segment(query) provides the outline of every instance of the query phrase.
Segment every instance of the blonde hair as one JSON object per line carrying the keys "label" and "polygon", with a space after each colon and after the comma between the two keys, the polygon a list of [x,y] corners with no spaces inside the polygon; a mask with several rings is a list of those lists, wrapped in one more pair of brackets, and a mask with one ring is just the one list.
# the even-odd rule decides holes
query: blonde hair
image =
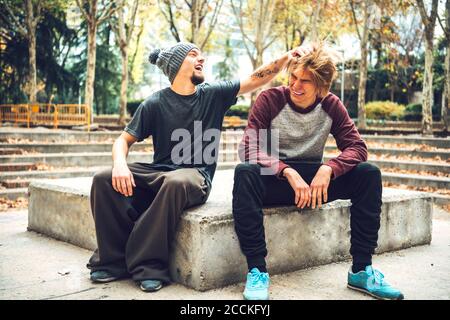
{"label": "blonde hair", "polygon": [[301,57],[296,57],[291,60],[287,68],[289,75],[300,69],[311,72],[313,82],[318,91],[319,97],[324,97],[329,91],[333,82],[336,78],[337,74],[336,62],[338,61],[338,54],[323,42],[320,42],[311,44],[312,52]]}

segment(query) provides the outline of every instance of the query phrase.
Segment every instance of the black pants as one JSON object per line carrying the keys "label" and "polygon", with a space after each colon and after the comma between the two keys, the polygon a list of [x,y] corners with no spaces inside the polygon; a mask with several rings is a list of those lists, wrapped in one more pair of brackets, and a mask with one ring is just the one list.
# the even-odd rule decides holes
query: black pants
{"label": "black pants", "polygon": [[112,186],[112,169],[102,171],[94,175],[91,191],[91,208],[95,223],[98,248],[91,257],[87,266],[93,271],[100,270],[105,270],[116,276],[124,276],[131,275],[134,280],[158,279],[168,283],[170,279],[168,267],[171,242],[175,234],[176,228],[183,210],[189,207],[204,203],[209,195],[209,188],[204,178],[196,168],[179,169],[172,171],[159,171],[152,168],[151,164],[133,163],[128,166],[133,175],[136,186],[131,197],[127,197],[115,191]]}
{"label": "black pants", "polygon": [[[294,205],[295,193],[287,180],[282,180],[273,175],[260,175],[261,166],[255,164],[241,163],[235,168],[233,195],[233,212],[235,228],[240,244],[241,250],[246,257],[249,268],[257,266],[265,266],[265,259],[267,252],[263,222],[263,206],[276,205]],[[328,190],[328,202],[338,199],[350,199],[352,203],[350,210],[351,244],[350,253],[353,258],[353,263],[371,265],[371,258],[374,251],[377,246],[378,232],[380,225],[380,219],[382,200],[382,190],[381,171],[375,166],[368,163],[361,163],[349,172],[331,181]],[[289,163],[290,166],[298,172],[309,186],[321,164],[315,164]]]}

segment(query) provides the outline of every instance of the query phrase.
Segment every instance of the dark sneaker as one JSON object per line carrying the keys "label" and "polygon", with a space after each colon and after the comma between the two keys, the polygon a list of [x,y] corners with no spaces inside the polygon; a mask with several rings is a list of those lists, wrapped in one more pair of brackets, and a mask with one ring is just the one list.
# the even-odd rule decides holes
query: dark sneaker
{"label": "dark sneaker", "polygon": [[118,277],[117,277],[108,272],[109,271],[97,270],[99,271],[95,271],[91,272],[90,277],[90,278],[92,282],[101,283],[105,283],[117,280],[120,278]]}
{"label": "dark sneaker", "polygon": [[161,289],[163,285],[162,281],[158,280],[144,280],[140,282],[140,289],[146,292],[153,292],[157,291]]}
{"label": "dark sneaker", "polygon": [[390,300],[403,300],[404,298],[403,294],[397,289],[388,284],[384,279],[384,275],[379,271],[373,268],[369,265],[362,271],[354,273],[350,269],[348,273],[348,288],[363,292],[368,294],[374,297],[379,299]]}

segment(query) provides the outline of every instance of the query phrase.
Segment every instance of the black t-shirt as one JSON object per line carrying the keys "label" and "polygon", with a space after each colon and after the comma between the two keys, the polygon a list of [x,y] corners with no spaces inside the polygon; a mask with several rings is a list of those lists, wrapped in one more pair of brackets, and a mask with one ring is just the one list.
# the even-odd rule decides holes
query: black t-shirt
{"label": "black t-shirt", "polygon": [[203,174],[210,186],[216,169],[219,147],[221,129],[225,112],[237,101],[236,97],[240,87],[240,81],[220,81],[213,83],[204,83],[197,86],[196,92],[190,95],[180,95],[176,93],[169,87],[154,93],[139,106],[132,119],[124,130],[141,141],[152,135],[154,148],[154,160],[150,167],[164,171],[169,171],[181,168],[196,168]]}

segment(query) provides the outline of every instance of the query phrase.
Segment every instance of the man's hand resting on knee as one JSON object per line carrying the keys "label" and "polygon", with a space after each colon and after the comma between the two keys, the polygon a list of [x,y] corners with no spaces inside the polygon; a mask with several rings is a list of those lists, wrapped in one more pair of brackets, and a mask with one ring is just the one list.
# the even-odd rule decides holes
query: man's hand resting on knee
{"label": "man's hand resting on knee", "polygon": [[133,192],[133,187],[136,187],[133,176],[126,163],[118,163],[120,164],[115,164],[112,170],[112,185],[114,190],[126,196],[132,196]]}
{"label": "man's hand resting on knee", "polygon": [[303,209],[311,200],[311,191],[309,186],[303,179],[297,171],[291,168],[287,168],[283,170],[283,174],[287,179],[289,183],[293,189],[295,193],[295,205],[299,208]]}

